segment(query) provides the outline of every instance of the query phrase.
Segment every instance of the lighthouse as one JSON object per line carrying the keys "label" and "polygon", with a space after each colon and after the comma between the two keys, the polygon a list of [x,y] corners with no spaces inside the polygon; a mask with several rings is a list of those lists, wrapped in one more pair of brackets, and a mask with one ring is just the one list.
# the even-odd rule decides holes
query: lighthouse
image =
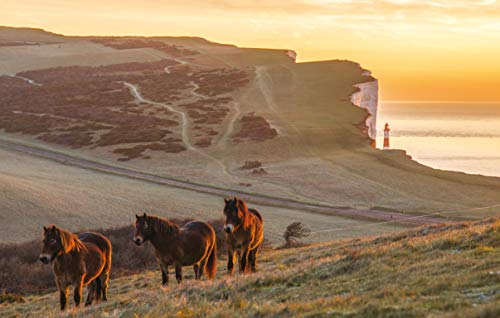
{"label": "lighthouse", "polygon": [[386,123],[384,129],[384,138],[383,149],[390,149],[389,137],[390,131],[389,125],[390,124]]}

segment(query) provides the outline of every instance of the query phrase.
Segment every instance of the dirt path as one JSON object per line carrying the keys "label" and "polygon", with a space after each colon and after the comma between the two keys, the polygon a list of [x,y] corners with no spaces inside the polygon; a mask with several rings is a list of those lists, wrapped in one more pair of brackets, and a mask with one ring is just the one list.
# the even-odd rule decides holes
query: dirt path
{"label": "dirt path", "polygon": [[42,84],[35,82],[35,81],[25,77],[19,76],[15,75],[17,76],[11,76],[14,77],[21,79],[34,86],[42,86]]}
{"label": "dirt path", "polygon": [[232,102],[233,105],[234,113],[228,124],[226,131],[219,141],[219,144],[225,147],[229,142],[231,136],[234,131],[235,124],[241,113],[240,106],[239,108],[239,104],[236,100]]}
{"label": "dirt path", "polygon": [[[228,171],[226,166],[218,159],[202,151],[194,146],[191,142],[189,136],[188,128],[189,123],[188,119],[187,114],[183,112],[178,110],[171,106],[165,103],[161,103],[152,101],[143,97],[139,91],[138,87],[132,84],[127,82],[123,82],[130,90],[131,94],[140,102],[150,104],[150,105],[164,107],[173,112],[181,116],[181,137],[183,142],[187,149],[193,151],[210,160],[214,162],[221,167],[223,173],[232,179],[234,178]],[[193,90],[197,89],[196,85]]]}
{"label": "dirt path", "polygon": [[277,113],[276,105],[273,98],[271,89],[272,85],[272,80],[266,70],[266,66],[257,66],[255,70],[257,84],[269,108],[272,112]]}
{"label": "dirt path", "polygon": [[[171,69],[176,66],[178,65],[170,65],[172,66],[168,66],[164,68],[165,73],[169,74],[171,73]],[[182,65],[185,65],[189,63],[185,61],[180,59],[172,59],[178,62]]]}
{"label": "dirt path", "polygon": [[131,93],[136,99],[142,103],[150,104],[150,105],[163,107],[177,114],[181,117],[181,137],[184,144],[189,150],[195,150],[195,147],[191,143],[189,139],[188,132],[188,122],[187,115],[183,112],[179,111],[171,106],[165,103],[154,102],[143,97],[136,85],[127,82],[123,82],[124,85],[128,87]]}
{"label": "dirt path", "polygon": [[195,92],[201,87],[198,84],[193,81],[192,81],[189,83],[193,88],[190,92],[192,95],[197,97],[201,99],[208,99],[208,97],[202,94]]}
{"label": "dirt path", "polygon": [[265,206],[269,206],[282,207],[297,210],[301,210],[319,214],[371,220],[386,221],[413,226],[428,224],[436,224],[448,222],[450,221],[444,218],[429,216],[417,217],[403,213],[377,210],[365,210],[345,209],[337,207],[297,201],[276,197],[271,197],[259,194],[247,193],[208,185],[198,184],[187,181],[155,175],[80,158],[57,152],[38,148],[0,139],[0,147],[7,150],[20,152],[26,154],[51,160],[64,164],[99,172],[112,174],[153,183],[205,193],[223,197],[230,197],[237,196],[249,202]]}

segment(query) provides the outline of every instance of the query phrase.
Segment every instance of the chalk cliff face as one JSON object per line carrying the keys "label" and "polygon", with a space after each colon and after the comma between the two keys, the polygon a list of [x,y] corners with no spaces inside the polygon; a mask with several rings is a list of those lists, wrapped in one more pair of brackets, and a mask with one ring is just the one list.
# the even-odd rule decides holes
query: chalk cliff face
{"label": "chalk cliff face", "polygon": [[297,57],[297,53],[295,51],[291,50],[287,50],[286,53],[289,57],[293,59],[294,63],[295,62]]}
{"label": "chalk cliff face", "polygon": [[[355,105],[359,107],[363,108],[367,110],[369,114],[366,120],[366,125],[368,128],[368,135],[371,140],[376,140],[376,122],[377,118],[378,98],[378,81],[376,80],[371,81],[354,85],[356,88],[360,89],[351,96],[351,102]],[[369,76],[372,74],[368,71],[364,71],[363,75]]]}

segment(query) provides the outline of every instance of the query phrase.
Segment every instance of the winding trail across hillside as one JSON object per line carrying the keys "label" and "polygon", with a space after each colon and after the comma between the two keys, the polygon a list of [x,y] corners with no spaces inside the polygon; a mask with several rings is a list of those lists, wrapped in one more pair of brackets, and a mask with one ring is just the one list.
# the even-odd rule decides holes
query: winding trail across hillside
{"label": "winding trail across hillside", "polygon": [[439,217],[427,216],[420,217],[397,212],[386,211],[369,209],[365,210],[349,209],[306,202],[296,201],[284,198],[266,196],[261,194],[247,193],[235,190],[220,188],[212,185],[200,184],[164,176],[155,175],[147,173],[93,161],[49,150],[26,145],[15,142],[0,139],[0,148],[11,151],[15,151],[34,156],[55,161],[64,164],[98,172],[117,175],[130,178],[162,185],[175,187],[214,195],[224,197],[230,197],[237,196],[249,202],[262,205],[281,207],[321,214],[371,220],[386,221],[413,226],[428,224],[438,224],[450,221]]}
{"label": "winding trail across hillside", "polygon": [[[164,107],[173,112],[181,116],[181,137],[183,142],[187,149],[193,151],[210,160],[211,160],[221,167],[223,173],[228,177],[233,178],[228,172],[226,166],[218,159],[200,150],[193,145],[190,140],[189,135],[188,128],[189,130],[188,123],[189,125],[188,117],[186,113],[178,110],[171,106],[165,103],[161,103],[152,101],[143,97],[139,90],[137,86],[127,82],[123,82],[130,90],[131,94],[140,102],[150,104],[150,105]],[[199,87],[197,85],[193,87],[193,91]]]}
{"label": "winding trail across hillside", "polygon": [[168,110],[180,115],[181,119],[181,137],[184,144],[189,150],[195,150],[195,147],[191,143],[189,139],[187,129],[188,124],[187,115],[183,112],[179,111],[167,104],[163,103],[155,102],[147,99],[143,97],[139,90],[137,86],[127,82],[123,82],[124,85],[128,87],[131,93],[136,99],[142,103],[150,104],[150,105],[163,107],[168,109]]}
{"label": "winding trail across hillside", "polygon": [[31,85],[36,86],[42,86],[42,84],[38,83],[31,79],[24,77],[16,75],[17,76],[12,76],[12,77],[18,78],[23,80]]}
{"label": "winding trail across hillside", "polygon": [[265,66],[257,66],[255,70],[256,76],[257,84],[269,108],[272,112],[277,113],[277,107],[271,92],[270,87],[272,87],[272,79],[267,72]]}
{"label": "winding trail across hillside", "polygon": [[234,113],[233,115],[229,121],[227,128],[220,140],[219,143],[224,146],[228,144],[233,133],[234,132],[235,124],[241,113],[240,107],[239,106],[239,102],[235,101],[232,102],[233,106]]}

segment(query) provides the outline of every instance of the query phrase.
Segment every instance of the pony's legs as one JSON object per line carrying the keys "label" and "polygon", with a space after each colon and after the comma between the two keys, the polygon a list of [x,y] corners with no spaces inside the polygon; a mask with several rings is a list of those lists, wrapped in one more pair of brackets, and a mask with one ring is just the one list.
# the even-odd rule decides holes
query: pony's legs
{"label": "pony's legs", "polygon": [[57,284],[59,285],[60,299],[60,307],[63,312],[65,310],[67,306],[67,302],[69,291],[69,286],[65,284],[66,285],[61,285]]}
{"label": "pony's legs", "polygon": [[83,282],[85,275],[82,275],[75,283],[74,293],[73,297],[74,299],[75,305],[77,308],[80,304],[82,292],[83,284]]}
{"label": "pony's legs", "polygon": [[103,276],[99,276],[94,280],[95,284],[94,297],[97,302],[99,302],[102,298],[102,281],[101,277]]}
{"label": "pony's legs", "polygon": [[195,280],[199,279],[199,271],[200,265],[198,264],[194,264],[193,267],[195,278]]}
{"label": "pony's legs", "polygon": [[234,271],[234,265],[236,258],[235,251],[230,247],[228,247],[228,260],[227,271],[228,275],[232,275]]}
{"label": "pony's legs", "polygon": [[175,273],[177,281],[180,284],[181,283],[183,278],[182,275],[182,266],[181,264],[177,264],[176,266],[175,264]]}
{"label": "pony's legs", "polygon": [[88,284],[87,293],[88,291],[87,300],[86,298],[85,306],[88,306],[92,304],[94,297],[94,296],[96,293],[96,283],[97,282],[93,281],[92,282]]}
{"label": "pony's legs", "polygon": [[169,265],[164,263],[163,261],[160,261],[160,267],[162,275],[162,285],[166,286],[167,285],[168,285],[169,278],[168,275],[168,269]]}
{"label": "pony's legs", "polygon": [[198,278],[199,280],[202,276],[206,267],[207,262],[210,255],[207,255],[204,259],[200,261],[198,271]]}
{"label": "pony's legs", "polygon": [[260,243],[256,248],[251,251],[250,250],[249,259],[252,273],[257,271],[257,258],[259,253],[260,247]]}
{"label": "pony's legs", "polygon": [[248,248],[244,248],[246,249],[241,253],[240,257],[239,266],[240,264],[239,269],[240,273],[246,273],[248,270],[249,249]]}
{"label": "pony's legs", "polygon": [[69,285],[67,282],[57,279],[56,282],[59,289],[59,301],[61,305],[61,310],[64,310],[68,304]]}
{"label": "pony's legs", "polygon": [[109,283],[109,272],[104,272],[98,279],[97,286],[97,300],[101,300],[101,293],[102,295],[102,301],[108,301],[107,294]]}

